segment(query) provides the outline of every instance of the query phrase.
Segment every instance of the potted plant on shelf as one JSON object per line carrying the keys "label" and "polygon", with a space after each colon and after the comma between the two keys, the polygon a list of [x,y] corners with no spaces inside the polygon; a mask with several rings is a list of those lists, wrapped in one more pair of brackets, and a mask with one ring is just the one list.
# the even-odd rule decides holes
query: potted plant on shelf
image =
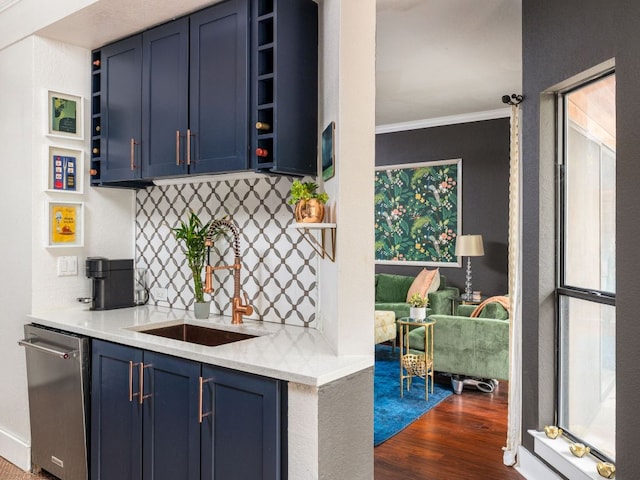
{"label": "potted plant on shelf", "polygon": [[187,221],[181,222],[179,227],[173,229],[174,236],[179,241],[184,242],[184,252],[187,259],[188,265],[192,273],[194,297],[195,297],[194,314],[196,318],[208,318],[210,311],[210,302],[205,302],[202,276],[206,255],[206,249],[205,242],[210,223],[203,224],[197,215],[193,212],[191,212]]}
{"label": "potted plant on shelf", "polygon": [[415,293],[409,298],[410,310],[410,318],[420,321],[424,320],[426,317],[426,308],[428,304],[428,297],[420,295],[420,293]]}
{"label": "potted plant on shelf", "polygon": [[294,180],[291,187],[290,198],[287,202],[291,205],[295,205],[295,218],[297,222],[306,223],[321,223],[324,218],[324,206],[329,198],[326,192],[319,193],[317,184],[313,182],[302,182],[299,180]]}

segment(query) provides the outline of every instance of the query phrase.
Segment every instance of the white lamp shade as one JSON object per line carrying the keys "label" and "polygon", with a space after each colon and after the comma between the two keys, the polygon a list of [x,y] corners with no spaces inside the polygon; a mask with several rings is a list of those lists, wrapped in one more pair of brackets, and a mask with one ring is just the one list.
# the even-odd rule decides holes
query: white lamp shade
{"label": "white lamp shade", "polygon": [[458,237],[456,241],[455,254],[457,256],[484,256],[484,251],[482,237],[481,235],[463,235]]}

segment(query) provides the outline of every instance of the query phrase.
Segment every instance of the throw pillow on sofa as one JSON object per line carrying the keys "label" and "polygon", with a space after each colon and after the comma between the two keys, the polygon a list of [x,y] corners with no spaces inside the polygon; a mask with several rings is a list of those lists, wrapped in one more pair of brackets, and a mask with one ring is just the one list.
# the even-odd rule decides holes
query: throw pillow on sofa
{"label": "throw pillow on sofa", "polygon": [[440,278],[439,269],[431,270],[424,268],[415,278],[407,294],[406,301],[409,302],[411,297],[416,293],[423,297],[427,296],[427,294],[437,291],[440,285]]}
{"label": "throw pillow on sofa", "polygon": [[413,278],[407,276],[392,274],[382,274],[377,276],[376,288],[376,292],[375,296],[376,302],[406,302],[406,293],[413,281]]}

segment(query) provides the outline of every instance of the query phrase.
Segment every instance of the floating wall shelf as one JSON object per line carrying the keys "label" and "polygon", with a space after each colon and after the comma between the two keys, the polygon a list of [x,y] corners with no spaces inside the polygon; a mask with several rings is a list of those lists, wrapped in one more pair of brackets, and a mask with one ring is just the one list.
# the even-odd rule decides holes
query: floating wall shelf
{"label": "floating wall shelf", "polygon": [[[323,258],[327,257],[333,262],[335,262],[335,250],[336,228],[336,223],[297,223],[297,222],[288,226],[288,229],[298,230],[307,243]],[[325,233],[328,229],[330,232],[331,241],[330,250],[326,244],[326,237]],[[311,232],[313,230],[319,230],[320,232],[319,239]]]}

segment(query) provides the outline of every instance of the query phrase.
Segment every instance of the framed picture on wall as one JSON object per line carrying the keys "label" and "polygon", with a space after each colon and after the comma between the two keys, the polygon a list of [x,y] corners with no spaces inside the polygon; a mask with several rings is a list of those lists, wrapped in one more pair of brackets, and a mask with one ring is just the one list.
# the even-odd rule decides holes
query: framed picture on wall
{"label": "framed picture on wall", "polygon": [[84,204],[80,202],[47,201],[45,209],[46,227],[46,247],[83,247],[84,218]]}
{"label": "framed picture on wall", "polygon": [[48,91],[47,99],[48,111],[47,121],[48,125],[47,134],[52,136],[83,140],[83,106],[82,97],[52,91]]}
{"label": "framed picture on wall", "polygon": [[335,149],[334,145],[335,127],[335,122],[332,121],[325,129],[322,134],[322,179],[325,181],[331,178],[335,175]]}
{"label": "framed picture on wall", "polygon": [[431,266],[460,266],[460,260],[455,254],[455,240],[462,230],[462,159],[437,161],[375,167],[375,214],[374,218],[375,240],[375,264],[396,264]]}
{"label": "framed picture on wall", "polygon": [[83,151],[52,146],[47,146],[48,154],[46,159],[47,165],[45,169],[46,178],[45,187],[46,191],[54,192],[83,194]]}

